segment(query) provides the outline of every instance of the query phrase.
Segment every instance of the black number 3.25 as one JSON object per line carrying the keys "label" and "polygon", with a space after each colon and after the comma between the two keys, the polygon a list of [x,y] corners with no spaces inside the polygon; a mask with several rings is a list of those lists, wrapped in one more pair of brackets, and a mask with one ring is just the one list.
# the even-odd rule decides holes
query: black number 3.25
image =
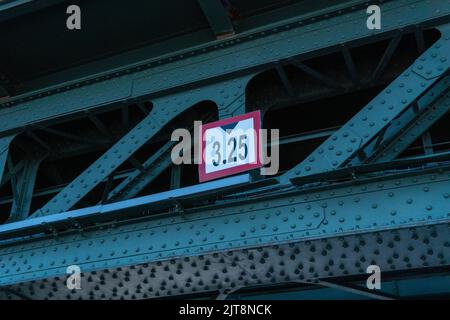
{"label": "black number 3.25", "polygon": [[[245,160],[248,155],[247,135],[241,135],[238,139],[239,143],[237,142],[237,138],[235,137],[230,138],[227,143],[228,147],[231,147],[227,160],[223,159],[223,164],[235,162],[238,160],[237,156],[241,160]],[[215,158],[211,161],[214,166],[219,166],[222,160],[221,145],[219,141],[215,141],[212,145]],[[237,154],[237,148],[240,152],[243,148],[243,153],[241,152]]]}

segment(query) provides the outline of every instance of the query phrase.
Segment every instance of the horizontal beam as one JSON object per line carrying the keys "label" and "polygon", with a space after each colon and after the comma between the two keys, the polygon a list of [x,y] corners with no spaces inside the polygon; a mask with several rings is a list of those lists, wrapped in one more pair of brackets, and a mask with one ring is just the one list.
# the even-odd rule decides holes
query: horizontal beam
{"label": "horizontal beam", "polygon": [[188,198],[193,198],[197,199],[208,194],[209,197],[220,194],[225,194],[237,190],[236,187],[241,187],[250,183],[250,176],[246,174],[240,176],[232,177],[169,191],[104,205],[100,205],[66,212],[62,214],[43,217],[34,218],[23,221],[8,223],[0,226],[0,240],[4,240],[9,238],[22,236],[45,232],[51,230],[57,230],[71,225],[74,220],[78,223],[98,222],[111,220],[121,217],[131,218],[134,216],[140,216],[143,208],[147,211],[167,211],[173,206],[174,201],[183,202]]}
{"label": "horizontal beam", "polygon": [[44,1],[30,0],[10,0],[5,2],[0,3],[0,22],[2,22],[10,20],[45,8],[51,6],[61,3],[65,2],[65,0],[48,0]]}
{"label": "horizontal beam", "polygon": [[[222,202],[202,208],[185,209],[182,215],[173,214],[138,219],[127,223],[113,223],[90,228],[86,226],[77,232],[59,233],[56,239],[46,237],[28,242],[5,240],[0,251],[0,257],[4,263],[0,266],[0,284],[6,284],[66,273],[64,268],[69,264],[76,263],[86,270],[102,269],[131,264],[135,264],[230,250],[341,236],[348,234],[370,233],[450,222],[448,209],[450,198],[448,187],[450,180],[450,169],[442,167],[401,175],[386,175],[376,178],[361,179],[326,187],[267,194]],[[133,203],[140,206],[136,212],[145,215],[153,210],[142,198],[135,203],[133,199],[123,203],[113,204],[117,212],[131,212]],[[65,258],[61,260],[61,249]],[[98,211],[95,207],[88,210]],[[55,219],[57,215],[48,218]]]}
{"label": "horizontal beam", "polygon": [[[367,267],[372,264],[379,265],[381,272],[381,290],[372,290],[372,294],[402,296],[402,297],[439,294],[449,294],[449,279],[445,277],[445,269],[449,270],[450,247],[449,242],[450,230],[446,224],[440,224],[390,231],[346,235],[339,237],[250,248],[205,254],[200,256],[176,257],[166,260],[137,264],[133,258],[122,260],[129,261],[127,265],[118,265],[104,266],[95,272],[87,271],[85,265],[80,266],[82,271],[81,290],[68,290],[66,286],[67,275],[56,277],[50,274],[42,280],[28,281],[7,287],[33,299],[138,299],[172,297],[192,299],[201,296],[217,297],[217,291],[222,293],[219,299],[231,292],[231,298],[244,297],[243,292],[263,292],[272,287],[282,288],[288,286],[292,287],[296,282],[309,283],[305,288],[305,294],[297,296],[306,298],[321,280],[341,282],[351,279],[367,279]],[[341,290],[337,291],[339,296],[348,298],[363,297],[352,295]],[[137,244],[123,251],[137,253],[141,247]],[[325,299],[331,296],[313,294],[310,298]],[[413,274],[422,278],[415,280],[410,278]],[[266,299],[262,295],[253,298]],[[365,286],[365,281],[356,285]],[[287,293],[284,299],[290,299]],[[56,249],[50,246],[49,251]],[[110,252],[103,252],[109,256]],[[136,235],[129,234],[130,238]]]}
{"label": "horizontal beam", "polygon": [[[272,30],[244,36],[238,41],[234,40],[210,46],[207,50],[203,47],[164,57],[148,63],[130,66],[93,77],[69,83],[61,87],[46,90],[16,98],[2,104],[3,108],[15,105],[18,111],[14,113],[0,109],[0,117],[6,125],[0,128],[0,135],[17,130],[27,124],[46,121],[63,116],[67,117],[82,110],[103,108],[115,102],[147,96],[155,97],[198,87],[245,74],[251,74],[265,70],[280,61],[297,56],[302,58],[318,55],[333,48],[339,49],[344,42],[350,45],[367,43],[375,39],[388,38],[401,27],[406,33],[409,29],[414,30],[425,21],[427,26],[450,19],[450,8],[439,0],[413,2],[415,6],[411,6],[411,0],[388,1],[380,4],[383,14],[383,20],[386,26],[380,32],[362,28],[355,32],[355,24],[366,25],[366,6],[362,4],[349,9],[348,16],[333,16],[328,13],[325,20],[300,21],[289,24],[289,28],[276,28]],[[267,50],[268,46],[277,48],[277,50]],[[398,15],[404,17],[400,22]],[[147,65],[149,69],[143,70]],[[216,68],[210,66],[221,66]]]}

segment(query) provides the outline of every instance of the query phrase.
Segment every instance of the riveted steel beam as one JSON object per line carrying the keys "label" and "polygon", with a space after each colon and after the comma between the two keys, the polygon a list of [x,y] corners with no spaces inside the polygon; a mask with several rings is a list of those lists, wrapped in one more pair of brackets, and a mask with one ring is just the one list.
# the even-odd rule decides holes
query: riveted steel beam
{"label": "riveted steel beam", "polygon": [[[375,232],[449,222],[448,206],[450,199],[448,188],[450,174],[444,166],[419,173],[406,173],[363,180],[355,180],[338,186],[299,191],[284,192],[280,194],[267,194],[222,203],[218,202],[215,206],[184,210],[184,215],[174,215],[153,219],[142,218],[131,223],[112,223],[109,228],[105,225],[101,231],[85,228],[82,234],[73,233],[59,234],[57,239],[46,238],[25,243],[6,241],[0,252],[3,264],[0,265],[0,283],[3,284],[46,277],[52,274],[64,274],[66,266],[75,263],[88,270],[116,267],[128,264],[134,264],[243,248],[334,237],[351,233]],[[142,211],[146,212],[144,200],[133,199],[117,207],[130,209],[133,203],[142,205]]]}
{"label": "riveted steel beam", "polygon": [[[383,162],[393,160],[399,155],[418,138],[422,135],[426,133],[428,129],[450,110],[450,78],[445,78],[437,90],[431,90],[430,95],[423,97],[428,99],[422,99],[428,104],[423,105],[422,100],[419,100],[418,106],[416,110],[411,110],[402,117],[407,119],[401,119],[394,121],[394,132],[386,132],[382,143],[378,144],[371,152],[369,156],[364,161],[365,163],[374,162]],[[437,99],[434,101],[425,101],[431,98],[431,97]]]}
{"label": "riveted steel beam", "polygon": [[[410,126],[415,124],[420,127],[420,120],[424,114],[432,112],[433,109],[438,98],[445,94],[448,89],[449,83],[449,77],[445,77],[437,83],[419,99],[415,101],[401,114],[380,131],[376,138],[375,138],[362,149],[361,153],[365,154],[366,158],[356,158],[352,159],[352,165],[359,165],[361,162],[368,163],[372,161],[377,163],[377,158],[383,153],[384,148],[393,143],[398,145],[396,148],[395,155],[389,158],[391,160],[395,158],[401,151],[397,153],[400,149],[403,151],[412,141],[410,143],[410,138],[405,138],[405,132],[413,133],[410,130]],[[406,139],[405,143],[403,143],[403,139]]]}
{"label": "riveted steel beam", "polygon": [[[56,194],[67,186],[67,183],[62,183],[58,184],[58,182],[61,182],[57,173],[53,179],[56,184],[52,187],[42,188],[34,191],[33,197],[45,196],[52,195]],[[126,170],[119,172],[115,173],[113,177],[110,178],[113,180],[121,180],[127,178],[128,176],[134,170]],[[14,199],[11,197],[0,198],[0,205],[5,204],[12,203]],[[14,167],[14,173],[18,172],[23,169],[24,164],[21,162]],[[50,174],[55,173],[55,170],[46,168],[44,172],[49,172]],[[5,176],[6,180],[10,178],[10,172]],[[103,182],[107,183],[109,177],[103,180]],[[6,183],[6,181],[3,182]]]}
{"label": "riveted steel beam", "polygon": [[99,91],[88,85],[81,87],[74,86],[72,90],[48,96],[42,95],[37,99],[15,106],[14,110],[6,109],[0,109],[0,117],[3,121],[3,125],[0,129],[0,136],[10,132],[20,132],[24,126],[37,123],[44,124],[51,124],[54,119],[69,119],[76,116],[81,117],[85,116],[84,111],[97,107],[106,110],[113,107],[117,101],[123,101],[130,97],[132,88],[131,80],[127,77],[122,78],[112,79],[108,82],[98,83],[95,86]]}
{"label": "riveted steel beam", "polygon": [[220,252],[147,263],[126,265],[126,258],[121,266],[107,266],[95,271],[88,271],[82,266],[82,290],[67,290],[65,276],[56,277],[49,274],[45,280],[28,281],[5,287],[35,299],[139,299],[191,295],[203,293],[232,292],[240,287],[244,289],[256,289],[276,285],[291,285],[297,282],[313,285],[320,284],[322,280],[339,279],[354,276],[367,277],[366,268],[372,264],[378,265],[382,273],[382,291],[374,290],[382,295],[386,290],[388,293],[405,295],[440,292],[448,293],[448,287],[442,286],[434,289],[416,285],[413,290],[408,290],[405,285],[399,286],[400,293],[385,279],[391,272],[420,270],[424,273],[436,267],[448,267],[450,261],[449,224],[434,225],[371,233],[349,234],[337,237],[285,244]]}
{"label": "riveted steel beam", "polygon": [[[172,141],[169,141],[147,159],[143,164],[143,170],[135,170],[130,173],[126,179],[125,179],[110,192],[108,196],[108,202],[111,202],[129,199],[135,196],[140,192],[163,172],[172,165],[171,151],[176,142]],[[232,106],[237,102],[235,101],[225,108],[220,108],[219,112],[224,116],[229,115],[230,110],[237,110]],[[236,99],[240,105],[243,105],[245,111],[245,102],[244,104],[242,98]],[[191,125],[190,129],[191,133],[193,129]],[[210,117],[205,120],[209,121]],[[242,111],[238,107],[238,111]]]}
{"label": "riveted steel beam", "polygon": [[171,165],[171,150],[175,143],[176,142],[168,142],[151,156],[143,163],[144,171],[135,170],[129,174],[130,175],[119,184],[109,193],[108,202],[118,201],[132,198],[136,195]]}
{"label": "riveted steel beam", "polygon": [[220,112],[227,109],[229,105],[233,105],[238,101],[243,101],[242,96],[250,76],[246,76],[239,79],[229,81],[222,83],[204,87],[198,90],[193,90],[153,100],[153,108],[149,115],[147,116],[127,134],[117,142],[102,156],[90,166],[65,188],[40,209],[31,215],[31,217],[43,216],[51,214],[60,213],[68,210],[90,191],[100,183],[155,135],[164,125],[190,107],[202,101],[211,100],[216,102]]}
{"label": "riveted steel beam", "polygon": [[279,177],[281,183],[289,183],[291,178],[313,174],[336,169],[345,164],[376,136],[392,121],[402,113],[443,76],[450,66],[450,26],[441,27],[442,37],[434,45],[420,56],[413,65],[408,68],[376,97],[351,119],[300,163]]}
{"label": "riveted steel beam", "polygon": [[[74,226],[74,224],[88,226],[92,224],[103,223],[120,219],[131,219],[152,214],[168,212],[176,205],[188,205],[192,208],[192,203],[197,203],[202,200],[215,199],[234,192],[251,188],[249,185],[251,181],[249,174],[245,174],[214,181],[158,193],[111,204],[100,204],[95,206],[66,212],[62,214],[35,218],[17,222],[0,225],[0,240],[6,240],[44,233],[50,230],[56,233]],[[264,184],[256,182],[259,185]]]}
{"label": "riveted steel beam", "polygon": [[[388,38],[401,27],[406,32],[419,26],[436,25],[449,19],[450,8],[440,0],[420,1],[404,0],[381,3],[384,25],[381,31],[365,29],[367,16],[365,3],[347,8],[350,12],[340,9],[333,14],[327,13],[323,21],[318,21],[317,17],[304,21],[291,21],[282,28],[276,28],[242,36],[242,38],[216,43],[209,47],[195,48],[141,64],[126,67],[103,74],[96,75],[89,79],[82,79],[54,88],[50,88],[39,92],[18,97],[0,105],[6,107],[15,105],[15,113],[5,109],[0,109],[0,117],[5,120],[5,126],[0,127],[0,135],[17,130],[27,124],[58,119],[71,116],[86,109],[105,109],[115,102],[147,96],[157,97],[231,78],[265,70],[282,61],[297,56],[302,59],[319,55],[324,52],[340,48],[342,44],[354,45],[366,43],[381,38]],[[361,28],[354,27],[361,24]]]}
{"label": "riveted steel beam", "polygon": [[[429,128],[434,121],[434,116],[439,116],[437,120],[445,114],[445,112],[439,112],[442,108],[445,109],[445,101],[440,108],[435,109],[438,98],[442,97],[448,89],[450,81],[449,77],[445,77],[430,88],[422,97],[412,103],[408,108],[381,130],[375,138],[361,149],[360,152],[365,157],[356,157],[351,160],[351,165],[356,166],[362,163],[378,162],[377,158],[386,156],[385,161],[392,160],[410,145],[419,135],[413,133],[415,132],[424,133],[421,130],[423,124],[425,128]],[[429,113],[429,119],[421,122],[421,119]],[[384,152],[385,148],[390,149],[390,152]],[[416,127],[413,131],[411,127]],[[446,98],[444,96],[441,100]]]}

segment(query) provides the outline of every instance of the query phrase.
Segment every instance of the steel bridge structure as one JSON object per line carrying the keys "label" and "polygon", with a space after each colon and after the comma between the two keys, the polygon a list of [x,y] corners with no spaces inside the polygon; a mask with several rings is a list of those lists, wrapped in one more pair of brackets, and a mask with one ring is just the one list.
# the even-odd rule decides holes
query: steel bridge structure
{"label": "steel bridge structure", "polygon": [[[331,1],[327,0],[210,0],[128,1],[0,0],[0,299],[380,299],[441,298],[450,294],[450,0]],[[171,133],[176,128],[192,129],[195,120],[209,122],[261,109],[263,129],[280,129],[280,169],[277,175],[265,176],[256,171],[199,184],[196,165],[173,165]],[[66,29],[66,7],[76,3],[81,9],[82,30]],[[66,288],[67,267],[77,265],[82,271],[81,290]],[[381,290],[366,288],[367,266],[378,265],[381,271]],[[368,6],[377,5],[381,10],[381,29],[367,28]]]}

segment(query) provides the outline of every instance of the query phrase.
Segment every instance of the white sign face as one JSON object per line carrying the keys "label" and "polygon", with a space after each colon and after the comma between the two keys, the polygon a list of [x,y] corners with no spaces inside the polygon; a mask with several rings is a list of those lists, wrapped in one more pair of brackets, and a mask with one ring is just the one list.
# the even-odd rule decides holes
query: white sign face
{"label": "white sign face", "polygon": [[202,135],[203,139],[202,148],[203,161],[199,168],[200,181],[205,181],[249,170],[260,166],[259,156],[259,144],[260,112],[253,112],[248,114],[243,115],[207,124],[202,127]]}

